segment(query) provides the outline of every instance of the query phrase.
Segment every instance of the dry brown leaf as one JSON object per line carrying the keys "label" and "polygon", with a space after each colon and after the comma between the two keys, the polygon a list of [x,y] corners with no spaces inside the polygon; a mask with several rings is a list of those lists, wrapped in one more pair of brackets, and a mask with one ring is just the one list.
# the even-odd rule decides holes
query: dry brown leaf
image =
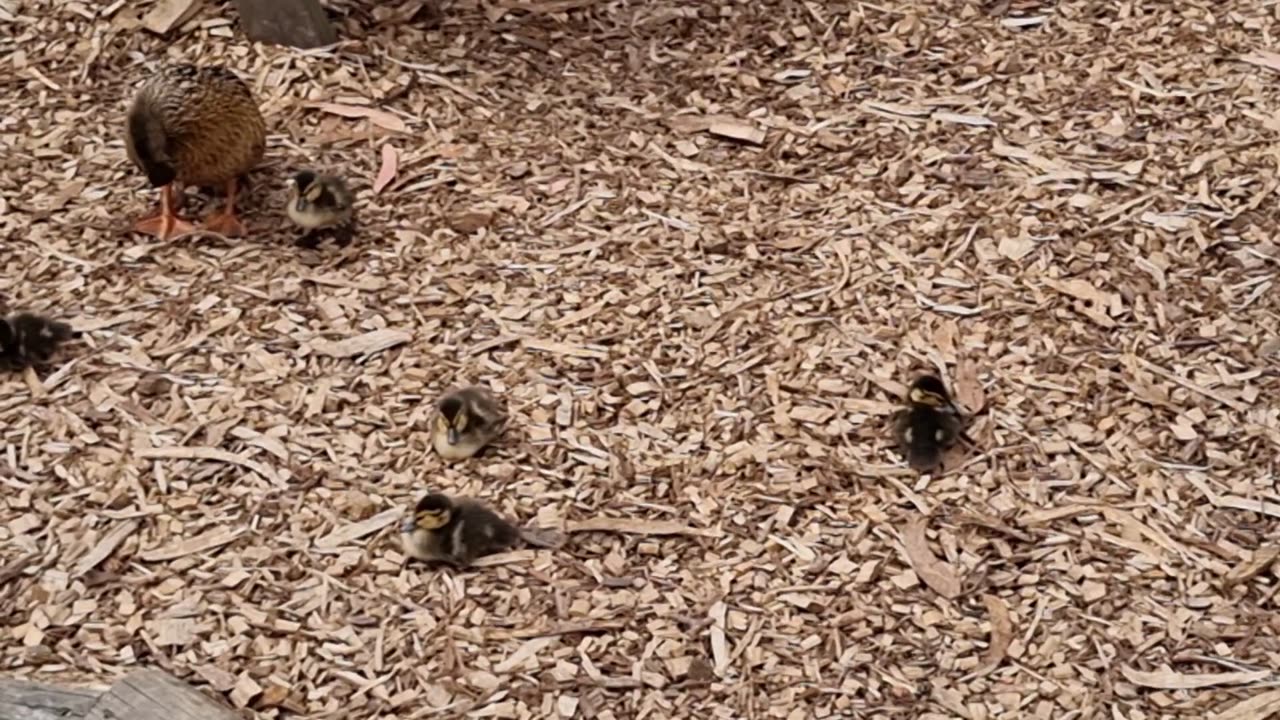
{"label": "dry brown leaf", "polygon": [[991,635],[987,649],[983,654],[980,664],[974,672],[980,675],[984,675],[997,668],[1006,656],[1009,647],[1013,639],[1013,627],[1007,603],[999,597],[985,593],[982,598],[988,612],[991,629]]}
{"label": "dry brown leaf", "polygon": [[568,522],[566,532],[613,532],[646,535],[690,535],[714,538],[722,537],[719,530],[696,528],[672,521],[656,521],[620,518],[593,518],[587,520]]}
{"label": "dry brown leaf", "polygon": [[381,162],[379,170],[373,184],[373,194],[380,194],[394,179],[398,171],[399,152],[391,143],[383,143],[381,150]]}
{"label": "dry brown leaf", "polygon": [[1149,672],[1140,671],[1123,665],[1120,672],[1131,682],[1142,687],[1165,689],[1195,689],[1214,686],[1247,684],[1261,681],[1271,677],[1273,673],[1269,670],[1247,671],[1220,673],[1182,674],[1167,668]]}
{"label": "dry brown leaf", "polygon": [[323,111],[345,117],[352,118],[366,118],[376,125],[395,132],[408,133],[408,126],[400,117],[385,111],[365,106],[361,106],[338,103],[322,103],[315,106]]}
{"label": "dry brown leaf", "polygon": [[954,375],[954,394],[963,411],[970,415],[974,415],[980,412],[985,405],[985,393],[978,377],[978,369],[977,364],[966,357],[961,357],[957,360]]}
{"label": "dry brown leaf", "polygon": [[338,358],[349,358],[379,352],[410,341],[413,336],[408,332],[392,329],[381,329],[335,342],[329,342],[321,340],[313,340],[311,346],[320,354]]}
{"label": "dry brown leaf", "polygon": [[1208,720],[1268,720],[1280,713],[1280,690],[1272,690],[1238,702],[1220,711],[1209,716]]}
{"label": "dry brown leaf", "polygon": [[928,545],[925,532],[925,528],[928,520],[924,517],[915,517],[907,523],[902,532],[902,541],[912,568],[920,579],[934,591],[949,599],[957,597],[962,593],[962,584],[955,572],[950,566],[936,557]]}

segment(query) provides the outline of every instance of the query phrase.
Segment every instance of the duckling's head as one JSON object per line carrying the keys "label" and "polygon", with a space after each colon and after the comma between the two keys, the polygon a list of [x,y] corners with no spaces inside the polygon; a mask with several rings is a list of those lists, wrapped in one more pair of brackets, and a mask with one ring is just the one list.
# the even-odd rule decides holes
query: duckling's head
{"label": "duckling's head", "polygon": [[448,524],[454,511],[454,502],[447,496],[440,493],[429,493],[418,500],[412,513],[402,521],[401,529],[402,533],[411,533],[419,530],[428,531],[434,531]]}
{"label": "duckling's head", "polygon": [[950,406],[951,402],[946,388],[942,381],[935,375],[927,374],[919,377],[912,383],[908,395],[908,400],[911,404],[940,409],[944,409]]}
{"label": "duckling's head", "polygon": [[297,173],[293,178],[291,188],[293,196],[292,203],[295,209],[300,212],[306,212],[317,200],[324,189],[318,181],[319,177],[314,171],[306,170]]}
{"label": "duckling's head", "polygon": [[445,434],[450,445],[456,445],[460,441],[462,433],[466,431],[469,423],[471,414],[466,407],[466,403],[463,398],[456,394],[451,394],[441,399],[438,405],[438,415],[436,420],[438,432]]}

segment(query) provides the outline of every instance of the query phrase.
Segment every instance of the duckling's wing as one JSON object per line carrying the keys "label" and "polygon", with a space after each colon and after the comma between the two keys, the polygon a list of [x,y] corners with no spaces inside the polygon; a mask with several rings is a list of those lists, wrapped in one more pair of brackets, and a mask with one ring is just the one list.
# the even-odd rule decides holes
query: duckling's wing
{"label": "duckling's wing", "polygon": [[482,504],[474,501],[456,501],[455,508],[461,528],[457,538],[455,553],[465,554],[468,562],[482,556],[503,551],[513,546],[520,537],[517,529],[500,516]]}
{"label": "duckling's wing", "polygon": [[506,421],[506,414],[501,404],[491,392],[484,388],[474,387],[463,391],[463,398],[469,411],[474,418],[479,421],[479,425],[487,429],[497,429]]}

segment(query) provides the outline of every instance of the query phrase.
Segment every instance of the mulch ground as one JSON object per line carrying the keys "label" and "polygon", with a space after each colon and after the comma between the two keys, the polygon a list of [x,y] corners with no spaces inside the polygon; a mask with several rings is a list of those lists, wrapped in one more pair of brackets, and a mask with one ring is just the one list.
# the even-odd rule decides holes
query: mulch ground
{"label": "mulch ground", "polygon": [[[151,3],[0,0],[0,309],[51,311],[86,333],[46,369],[0,377],[0,673],[48,682],[107,682],[138,665],[159,666],[265,718],[560,718],[1265,719],[1280,711],[1280,554],[1277,187],[1280,55],[1272,54],[1280,5],[1255,2],[952,2],[630,1],[450,2],[433,28],[417,3],[332,2],[342,44],[310,53],[247,43],[229,6],[212,1],[164,40],[138,27]],[[196,235],[163,244],[124,230],[158,200],[123,153],[123,117],[135,87],[163,61],[224,62],[252,83],[272,132],[245,202],[248,239]],[[406,562],[395,539],[400,510],[428,488],[483,498],[514,519],[572,530],[563,552],[518,550],[462,572]],[[886,431],[914,371],[939,369],[973,417],[973,441],[934,476],[908,472]],[[358,194],[361,232],[350,249],[297,250],[282,210],[289,175],[306,166],[344,173]],[[469,382],[493,387],[513,417],[506,435],[482,457],[446,468],[429,448],[426,420],[439,393]],[[192,189],[186,211],[198,218],[215,206]]]}

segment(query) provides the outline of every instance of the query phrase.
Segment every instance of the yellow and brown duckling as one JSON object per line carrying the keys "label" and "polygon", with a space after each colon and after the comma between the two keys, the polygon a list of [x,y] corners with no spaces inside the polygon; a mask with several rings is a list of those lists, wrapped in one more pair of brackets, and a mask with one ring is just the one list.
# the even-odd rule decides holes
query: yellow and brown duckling
{"label": "yellow and brown duckling", "polygon": [[470,498],[453,498],[441,493],[429,493],[418,500],[412,511],[401,522],[401,538],[406,555],[426,562],[445,562],[460,568],[469,566],[478,558],[508,550],[521,543],[544,548],[559,548],[563,543],[563,537],[555,531],[537,528],[520,528],[500,516],[481,502]]}
{"label": "yellow and brown duckling", "polygon": [[155,235],[164,240],[193,229],[192,224],[177,215],[182,186],[189,185],[226,188],[226,209],[207,218],[205,225],[208,230],[232,237],[245,234],[244,226],[234,213],[239,179],[257,165],[265,151],[266,124],[249,87],[232,71],[224,67],[181,64],[166,67],[142,85],[134,100],[127,119],[126,146],[130,160],[145,173],[151,186],[162,188],[160,213],[137,221],[134,231]]}
{"label": "yellow and brown duckling", "polygon": [[61,344],[76,335],[69,324],[32,313],[22,312],[0,319],[0,367],[15,370],[47,363]]}
{"label": "yellow and brown duckling", "polygon": [[301,247],[314,248],[320,243],[322,233],[331,233],[338,245],[343,248],[351,242],[355,223],[354,197],[341,177],[306,170],[296,174],[291,183],[291,194],[287,210],[288,217],[305,231],[296,244]]}
{"label": "yellow and brown duckling", "polygon": [[894,434],[899,448],[912,468],[920,472],[931,472],[942,463],[943,454],[955,444],[963,433],[963,417],[952,401],[944,383],[935,375],[925,374],[917,378],[909,388],[906,407],[894,416]]}
{"label": "yellow and brown duckling", "polygon": [[438,454],[447,461],[453,462],[472,457],[501,434],[506,420],[506,416],[499,402],[486,388],[473,386],[448,392],[438,401],[435,416],[432,422],[432,443]]}

